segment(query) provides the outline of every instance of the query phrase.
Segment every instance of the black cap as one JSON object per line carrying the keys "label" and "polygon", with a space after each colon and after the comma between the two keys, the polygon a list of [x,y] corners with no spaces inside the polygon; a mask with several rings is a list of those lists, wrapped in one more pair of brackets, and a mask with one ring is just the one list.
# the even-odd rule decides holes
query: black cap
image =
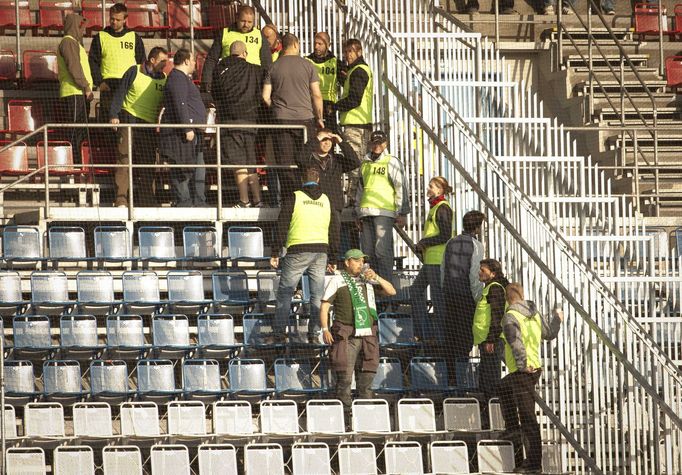
{"label": "black cap", "polygon": [[379,144],[386,142],[388,142],[388,138],[385,132],[384,132],[380,130],[373,131],[370,137],[370,143],[374,143]]}

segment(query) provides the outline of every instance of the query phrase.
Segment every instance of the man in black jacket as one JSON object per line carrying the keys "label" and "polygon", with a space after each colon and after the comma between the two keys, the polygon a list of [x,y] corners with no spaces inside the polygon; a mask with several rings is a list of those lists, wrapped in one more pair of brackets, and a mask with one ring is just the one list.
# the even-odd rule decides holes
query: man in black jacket
{"label": "man in black jacket", "polygon": [[[195,57],[189,50],[182,48],[175,53],[173,60],[175,67],[169,75],[165,86],[162,119],[162,124],[188,124],[186,128],[161,128],[160,153],[169,164],[203,165],[202,132],[191,124],[205,124],[207,115],[199,90],[194,84],[191,77],[196,67]],[[205,206],[205,168],[190,169],[172,168],[170,174],[172,187],[174,194],[174,206],[181,207]],[[190,184],[194,189],[190,190]]]}
{"label": "man in black jacket", "polygon": [[[303,169],[313,168],[318,171],[320,178],[320,190],[330,198],[332,212],[335,218],[332,222],[331,234],[340,242],[341,214],[344,204],[343,181],[343,174],[360,167],[360,160],[347,140],[327,129],[322,129],[306,143],[298,160],[298,166]],[[330,270],[332,270],[336,262],[337,256],[330,253]],[[334,153],[334,147],[336,143],[340,146],[340,153]]]}
{"label": "man in black jacket", "polygon": [[[238,123],[257,123],[261,103],[262,79],[261,68],[246,61],[248,52],[245,44],[241,41],[234,41],[230,47],[230,56],[221,59],[214,71],[212,85],[212,94],[217,106],[218,121],[223,124]],[[221,129],[222,152],[227,164],[256,166],[255,140],[257,132],[255,128]],[[254,168],[241,168],[235,170],[235,178],[239,193],[239,201],[235,207],[245,208],[262,206],[259,180]],[[254,201],[249,202],[249,190],[250,190]]]}

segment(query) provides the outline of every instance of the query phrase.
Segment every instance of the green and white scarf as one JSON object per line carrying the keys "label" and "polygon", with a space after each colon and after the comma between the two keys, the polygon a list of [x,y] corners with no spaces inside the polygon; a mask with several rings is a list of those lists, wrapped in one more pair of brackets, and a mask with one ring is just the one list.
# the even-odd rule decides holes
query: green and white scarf
{"label": "green and white scarf", "polygon": [[364,296],[354,279],[346,272],[342,270],[341,275],[349,290],[352,302],[354,316],[355,336],[363,337],[372,335],[372,328],[373,322],[377,320],[377,314],[374,296],[374,290],[371,284],[359,284],[366,286],[367,294],[367,300]]}

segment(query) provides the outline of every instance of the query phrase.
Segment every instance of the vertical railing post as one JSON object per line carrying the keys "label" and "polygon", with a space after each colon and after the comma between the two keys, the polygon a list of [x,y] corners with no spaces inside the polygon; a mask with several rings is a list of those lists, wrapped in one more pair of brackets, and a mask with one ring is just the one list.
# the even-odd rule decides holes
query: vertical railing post
{"label": "vertical railing post", "polygon": [[588,100],[589,106],[589,116],[585,122],[591,122],[594,116],[594,83],[593,60],[593,54],[592,47],[594,40],[592,30],[592,1],[588,0],[587,4],[588,10],[587,9],[588,33],[588,66],[589,88],[589,96]]}
{"label": "vertical railing post", "polygon": [[50,201],[49,178],[49,168],[48,145],[48,129],[46,124],[43,131],[43,145],[44,161],[45,197],[45,210],[46,218],[49,218],[50,214]]}
{"label": "vertical railing post", "polygon": [[6,471],[5,469],[6,451],[6,432],[5,409],[5,387],[4,356],[4,332],[0,337],[0,405],[2,413],[0,420],[0,448],[2,455],[0,458],[0,475],[4,475]]}
{"label": "vertical railing post", "polygon": [[[126,128],[127,138],[128,141],[127,146],[128,162],[127,160],[128,174],[129,197],[128,208],[128,219],[133,220],[134,199],[133,182],[133,171],[132,144],[132,126],[129,124]],[[143,172],[151,172],[151,169],[147,170],[143,168]]]}
{"label": "vertical railing post", "polygon": [[556,28],[558,36],[557,67],[557,71],[561,71],[563,63],[563,44],[562,9],[561,5],[557,5],[557,15]]}
{"label": "vertical railing post", "polygon": [[[665,71],[664,66],[664,59],[663,36],[663,26],[664,28],[663,15],[664,15],[663,4],[662,0],[658,0],[658,6],[659,40],[659,74],[663,75]],[[666,14],[665,25],[667,30],[667,10],[665,13]]]}
{"label": "vertical railing post", "polygon": [[194,27],[194,13],[193,4],[194,6],[193,0],[189,0],[189,11],[190,33],[190,50],[192,55],[194,56],[195,50],[195,40],[194,36],[195,32]]}
{"label": "vertical railing post", "polygon": [[499,0],[495,0],[494,3],[495,28],[495,44],[499,46],[500,38],[500,34],[499,29],[500,25],[499,20]]}
{"label": "vertical railing post", "polygon": [[223,207],[222,198],[222,170],[221,147],[221,135],[222,129],[220,124],[216,124],[216,162],[217,168],[216,172],[217,180],[217,212],[218,214],[217,219],[220,220],[222,219],[222,211]]}
{"label": "vertical railing post", "polygon": [[21,73],[23,73],[23,61],[21,61],[21,40],[20,21],[20,17],[19,0],[15,0],[15,15],[16,25],[15,38],[16,48],[15,48],[17,60],[17,70]]}

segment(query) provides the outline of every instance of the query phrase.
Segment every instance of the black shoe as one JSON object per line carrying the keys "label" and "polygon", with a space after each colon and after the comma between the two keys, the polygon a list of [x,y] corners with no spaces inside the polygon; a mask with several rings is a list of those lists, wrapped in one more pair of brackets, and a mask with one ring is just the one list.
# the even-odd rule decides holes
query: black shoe
{"label": "black shoe", "polygon": [[523,465],[519,467],[514,469],[514,472],[524,474],[538,474],[538,475],[542,473],[542,467],[528,465],[524,466]]}
{"label": "black shoe", "polygon": [[469,7],[468,6],[465,10],[465,13],[470,14],[475,14],[479,12],[479,7],[473,6]]}
{"label": "black shoe", "polygon": [[512,8],[505,8],[500,10],[500,14],[503,15],[510,15],[515,13],[515,10]]}
{"label": "black shoe", "polygon": [[506,429],[497,437],[501,440],[503,440],[515,442],[519,441],[522,437],[523,433],[520,428],[513,428],[509,429]]}

